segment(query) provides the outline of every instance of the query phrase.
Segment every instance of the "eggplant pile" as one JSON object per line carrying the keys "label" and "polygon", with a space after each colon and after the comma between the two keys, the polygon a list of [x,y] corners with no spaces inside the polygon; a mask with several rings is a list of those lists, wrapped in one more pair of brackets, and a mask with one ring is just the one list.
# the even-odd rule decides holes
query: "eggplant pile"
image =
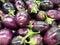
{"label": "eggplant pile", "polygon": [[0,0],[0,45],[60,45],[60,0]]}

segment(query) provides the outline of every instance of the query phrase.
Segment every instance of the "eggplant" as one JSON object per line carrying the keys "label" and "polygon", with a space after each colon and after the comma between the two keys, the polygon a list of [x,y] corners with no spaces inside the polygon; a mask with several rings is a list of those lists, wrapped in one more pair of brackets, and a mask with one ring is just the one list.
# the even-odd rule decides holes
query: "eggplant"
{"label": "eggplant", "polygon": [[25,10],[25,4],[21,1],[23,0],[16,0],[15,2],[15,6],[18,11]]}
{"label": "eggplant", "polygon": [[29,28],[20,28],[17,32],[19,35],[24,36],[28,33]]}
{"label": "eggplant", "polygon": [[11,30],[6,28],[5,29],[1,29],[0,32],[0,45],[8,45],[11,41],[13,34]]}
{"label": "eggplant", "polygon": [[16,14],[16,21],[19,26],[25,26],[28,20],[28,16],[29,18],[28,14],[29,15],[26,10],[22,11],[21,11]]}
{"label": "eggplant", "polygon": [[3,15],[2,22],[7,28],[11,28],[12,29],[17,28],[17,25],[15,17],[9,14],[6,14],[4,17]]}
{"label": "eggplant", "polygon": [[56,27],[52,27],[49,31],[47,31],[44,37],[44,42],[49,45],[55,45],[59,43],[60,41],[60,28]]}
{"label": "eggplant", "polygon": [[47,10],[47,15],[52,18],[56,20],[60,20],[60,11],[54,10],[49,10],[48,12]]}
{"label": "eggplant", "polygon": [[17,36],[13,38],[11,42],[12,45],[23,45],[21,44],[22,38],[22,36]]}
{"label": "eggplant", "polygon": [[45,20],[45,12],[43,11],[39,11],[36,16],[36,19],[39,20]]}
{"label": "eggplant", "polygon": [[11,9],[14,13],[15,9],[12,3],[8,2],[5,2],[3,5],[3,10],[6,12],[4,13],[8,13]]}
{"label": "eggplant", "polygon": [[26,26],[33,29],[33,31],[42,31],[40,32],[44,31],[47,31],[49,29],[49,25],[43,21],[36,21],[32,24]]}
{"label": "eggplant", "polygon": [[53,9],[54,6],[52,2],[48,0],[45,0],[41,2],[40,8],[44,10],[48,10]]}
{"label": "eggplant", "polygon": [[60,2],[60,0],[49,0],[51,1],[55,4],[59,4]]}

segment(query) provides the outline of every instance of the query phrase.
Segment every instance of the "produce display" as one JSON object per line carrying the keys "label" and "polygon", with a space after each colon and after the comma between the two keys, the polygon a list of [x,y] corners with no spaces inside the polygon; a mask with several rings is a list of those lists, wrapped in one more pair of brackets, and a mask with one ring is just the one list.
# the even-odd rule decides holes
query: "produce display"
{"label": "produce display", "polygon": [[60,0],[0,0],[0,45],[60,45]]}

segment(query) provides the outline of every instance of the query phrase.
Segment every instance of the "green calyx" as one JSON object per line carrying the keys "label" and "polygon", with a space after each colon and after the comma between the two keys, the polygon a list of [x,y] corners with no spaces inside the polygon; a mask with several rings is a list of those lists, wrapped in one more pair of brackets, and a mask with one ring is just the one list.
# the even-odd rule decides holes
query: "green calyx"
{"label": "green calyx", "polygon": [[23,9],[20,8],[19,7],[18,11],[24,11],[26,9],[22,8]]}
{"label": "green calyx", "polygon": [[23,36],[22,43],[24,43],[24,42],[28,36],[29,37],[30,37],[36,34],[41,33],[39,32],[33,32],[32,30],[28,30],[28,34],[24,37]]}
{"label": "green calyx", "polygon": [[8,0],[0,0],[0,1],[4,3]]}
{"label": "green calyx", "polygon": [[7,10],[10,12],[8,13],[14,16],[14,14],[15,10]]}
{"label": "green calyx", "polygon": [[41,3],[40,1],[36,1],[37,6],[39,7]]}
{"label": "green calyx", "polygon": [[30,24],[25,27],[27,27],[31,29],[34,27],[32,26],[34,25]]}
{"label": "green calyx", "polygon": [[37,40],[33,38],[32,39],[31,37],[29,42],[26,42],[31,45],[35,45],[35,44]]}
{"label": "green calyx", "polygon": [[52,24],[52,21],[55,19],[47,18],[46,18],[45,22],[48,24]]}
{"label": "green calyx", "polygon": [[44,16],[45,16],[46,20],[45,18],[45,21],[47,24],[52,24],[52,22],[54,19],[48,17],[46,13],[47,12],[42,11]]}
{"label": "green calyx", "polygon": [[46,15],[45,14],[46,17],[45,22],[48,24],[52,24],[52,21],[55,19],[50,18]]}
{"label": "green calyx", "polygon": [[35,6],[31,8],[31,13],[37,13],[38,9],[38,7],[35,7]]}

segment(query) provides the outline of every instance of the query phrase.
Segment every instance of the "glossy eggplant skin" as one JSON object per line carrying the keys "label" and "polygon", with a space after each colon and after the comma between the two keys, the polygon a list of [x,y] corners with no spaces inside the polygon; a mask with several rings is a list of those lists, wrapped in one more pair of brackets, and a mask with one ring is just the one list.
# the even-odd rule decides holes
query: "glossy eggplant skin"
{"label": "glossy eggplant skin", "polygon": [[37,15],[36,14],[36,19],[39,20],[45,20],[45,12],[43,11],[39,11]]}
{"label": "glossy eggplant skin", "polygon": [[48,30],[49,26],[49,25],[42,21],[38,21],[34,22],[33,26],[33,30],[36,31],[44,31]]}
{"label": "glossy eggplant skin", "polygon": [[49,45],[55,45],[59,43],[60,41],[60,28],[54,27],[52,28],[48,31],[47,32],[44,37],[44,42]]}
{"label": "glossy eggplant skin", "polygon": [[56,20],[60,20],[60,11],[54,10],[49,10],[48,12],[47,10],[47,15],[52,18]]}
{"label": "glossy eggplant skin", "polygon": [[0,32],[0,45],[8,45],[10,42],[12,38],[13,34],[11,30],[6,28],[5,29],[1,29]]}
{"label": "glossy eggplant skin", "polygon": [[[43,39],[41,35],[39,34],[35,34],[37,35],[32,35],[34,36],[30,37],[30,43],[31,41],[30,45],[43,45]],[[33,40],[33,44],[32,42]]]}
{"label": "glossy eggplant skin", "polygon": [[24,36],[28,33],[29,28],[20,28],[17,32],[19,35]]}
{"label": "glossy eggplant skin", "polygon": [[51,1],[55,4],[59,4],[60,2],[60,0],[49,0]]}
{"label": "glossy eggplant skin", "polygon": [[48,0],[48,1],[45,0],[41,2],[41,9],[46,10],[54,9],[53,8],[54,6],[52,2]]}
{"label": "glossy eggplant skin", "polygon": [[7,14],[9,10],[14,10],[15,9],[12,3],[8,2],[7,2],[3,4],[3,9]]}
{"label": "glossy eggplant skin", "polygon": [[25,8],[25,4],[21,1],[23,0],[16,0],[15,2],[15,6],[17,10],[24,10]]}
{"label": "glossy eggplant skin", "polygon": [[0,30],[2,27],[0,23],[0,25]]}
{"label": "glossy eggplant skin", "polygon": [[22,38],[21,36],[17,36],[13,38],[11,42],[12,45],[23,45],[21,44]]}
{"label": "glossy eggplant skin", "polygon": [[28,20],[28,14],[26,10],[19,12],[16,14],[16,19],[17,23],[19,26],[23,26],[26,25],[26,24]]}
{"label": "glossy eggplant skin", "polygon": [[47,16],[51,17],[49,18],[54,18],[55,16],[56,14],[57,16],[57,10],[48,10],[47,12]]}
{"label": "glossy eggplant skin", "polygon": [[7,27],[13,29],[17,27],[16,21],[14,16],[13,16],[9,14],[5,14],[7,15],[3,16],[2,23]]}

